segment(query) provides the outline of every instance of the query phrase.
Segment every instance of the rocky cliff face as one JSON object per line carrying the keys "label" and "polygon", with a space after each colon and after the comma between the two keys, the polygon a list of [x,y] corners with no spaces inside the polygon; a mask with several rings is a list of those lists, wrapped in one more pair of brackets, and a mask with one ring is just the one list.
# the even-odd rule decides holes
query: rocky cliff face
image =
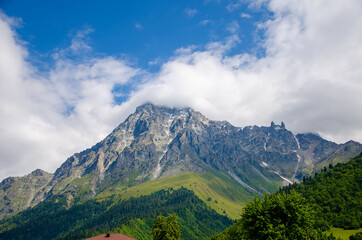
{"label": "rocky cliff face", "polygon": [[[80,153],[75,154],[65,161],[53,176],[49,175],[43,186],[34,193],[37,197],[32,199],[26,206],[30,206],[45,198],[58,194],[67,194],[67,198],[91,198],[111,186],[129,186],[167,176],[171,176],[190,171],[198,173],[214,171],[218,171],[233,179],[250,191],[256,194],[271,191],[279,186],[282,182],[286,184],[298,181],[303,177],[324,166],[339,161],[346,161],[352,156],[362,151],[362,145],[355,142],[350,142],[340,145],[325,140],[313,134],[301,134],[295,135],[286,129],[284,124],[277,125],[272,122],[270,127],[262,127],[252,126],[241,128],[233,126],[227,122],[211,121],[200,113],[189,108],[173,109],[147,104],[141,106],[100,143]],[[0,205],[3,209],[4,204],[0,201]],[[3,211],[2,215],[10,214]],[[2,185],[7,185],[3,180]],[[21,206],[16,209],[21,210]]]}
{"label": "rocky cliff face", "polygon": [[20,211],[33,206],[43,199],[41,195],[41,191],[46,191],[46,188],[50,189],[47,185],[53,176],[53,174],[48,173],[39,169],[38,169],[23,177],[10,177],[3,180],[0,184],[0,218]]}

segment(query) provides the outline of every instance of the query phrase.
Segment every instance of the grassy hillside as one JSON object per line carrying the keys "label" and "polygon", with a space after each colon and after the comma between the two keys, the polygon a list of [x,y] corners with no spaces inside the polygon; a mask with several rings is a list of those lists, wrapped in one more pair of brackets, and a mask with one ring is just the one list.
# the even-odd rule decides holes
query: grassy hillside
{"label": "grassy hillside", "polygon": [[362,228],[354,230],[346,230],[339,228],[332,228],[328,230],[327,233],[332,233],[334,236],[339,237],[344,240],[349,240],[349,238],[350,236],[360,232],[362,232]]}
{"label": "grassy hillside", "polygon": [[32,209],[29,209],[14,216],[0,221],[0,239],[11,239],[13,235],[17,239],[81,239],[106,232],[120,232],[139,239],[150,239],[150,233],[154,219],[160,213],[164,215],[175,213],[180,217],[179,221],[183,234],[182,239],[203,239],[224,229],[233,223],[231,219],[238,219],[243,207],[256,193],[243,187],[227,174],[217,172],[198,174],[190,172],[175,176],[162,178],[131,187],[124,186],[116,184],[100,193],[93,200],[84,200],[81,196],[73,198],[70,192],[54,196],[50,199],[41,203]]}
{"label": "grassy hillside", "polygon": [[175,212],[179,218],[178,222],[182,231],[181,239],[204,239],[218,232],[232,224],[232,220],[224,216],[219,215],[202,201],[191,191],[183,188],[177,190],[159,191],[146,196],[141,196],[136,198],[122,199],[110,198],[105,201],[99,201],[91,200],[74,205],[68,209],[66,207],[66,198],[57,198],[56,201],[47,201],[42,203],[31,209],[27,210],[9,218],[5,219],[0,222],[0,239],[12,239],[16,240],[25,239],[73,239],[71,240],[81,239],[109,232],[120,232],[139,239],[151,239],[151,229],[153,224],[153,220],[160,214],[166,216]]}
{"label": "grassy hillside", "polygon": [[223,174],[217,173],[210,173],[198,174],[191,172],[175,176],[162,178],[147,182],[130,188],[123,187],[114,187],[106,190],[97,196],[97,199],[104,199],[114,194],[116,198],[122,198],[126,199],[132,197],[138,197],[142,195],[148,195],[154,192],[164,189],[178,189],[182,186],[192,191],[210,207],[220,214],[226,215],[233,219],[239,219],[241,211],[246,202],[248,202],[255,193],[249,191],[233,180]]}

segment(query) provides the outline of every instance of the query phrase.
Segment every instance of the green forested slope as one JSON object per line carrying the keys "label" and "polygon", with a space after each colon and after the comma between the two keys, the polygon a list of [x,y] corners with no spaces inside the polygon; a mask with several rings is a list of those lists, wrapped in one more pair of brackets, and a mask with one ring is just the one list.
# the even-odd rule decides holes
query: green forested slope
{"label": "green forested slope", "polygon": [[294,189],[296,191],[302,194],[314,208],[319,219],[319,224],[324,222],[331,226],[347,229],[356,229],[362,227],[362,154],[357,157],[344,164],[338,164],[334,167],[330,165],[329,169],[325,168],[322,172],[318,173],[315,177],[306,179],[300,184],[296,184],[286,187],[280,190],[287,193]]}
{"label": "green forested slope", "polygon": [[[263,209],[263,214],[256,217],[260,224],[265,224],[271,227],[268,234],[272,235],[279,232],[275,229],[287,227],[288,221],[281,221],[279,226],[268,225],[268,221],[274,220],[282,216],[281,211],[271,210],[277,208],[275,204],[268,205],[268,199],[272,197],[275,198],[299,194],[307,206],[310,206],[310,215],[309,217],[313,224],[309,232],[309,239],[336,239],[336,237],[324,235],[320,232],[333,226],[348,229],[357,229],[362,227],[362,195],[361,191],[362,183],[362,153],[357,157],[352,159],[348,162],[343,164],[338,164],[335,166],[330,165],[329,170],[326,168],[321,172],[315,175],[315,177],[305,179],[301,184],[294,184],[283,188],[277,193],[272,194],[269,196],[264,196],[263,200],[257,198],[252,202],[248,203],[244,211],[242,216],[247,215],[245,210],[252,207],[258,211]],[[245,219],[240,219],[234,225],[220,233],[212,237],[213,240],[232,240],[249,239],[245,233]],[[288,206],[287,201],[280,205],[285,210]],[[264,229],[260,225],[256,224],[256,229]],[[264,218],[266,221],[259,221]]]}
{"label": "green forested slope", "polygon": [[182,232],[181,239],[204,239],[211,235],[221,231],[232,224],[232,220],[224,216],[219,215],[215,211],[211,209],[191,191],[184,188],[176,190],[161,190],[150,195],[118,200],[114,203],[115,199],[110,198],[106,200],[102,201],[89,200],[81,204],[75,204],[69,210],[65,207],[66,199],[58,199],[56,203],[49,201],[42,203],[31,209],[25,211],[12,217],[5,219],[0,222],[0,239],[80,239],[108,232],[120,232],[139,239],[151,239],[151,230],[154,218],[160,214],[165,215],[176,213],[179,218],[179,222]]}

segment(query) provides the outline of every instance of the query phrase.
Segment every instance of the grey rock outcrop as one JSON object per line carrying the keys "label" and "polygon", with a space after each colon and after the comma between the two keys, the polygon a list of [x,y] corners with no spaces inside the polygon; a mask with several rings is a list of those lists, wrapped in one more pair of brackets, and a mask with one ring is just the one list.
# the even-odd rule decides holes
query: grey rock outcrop
{"label": "grey rock outcrop", "polygon": [[[32,207],[41,201],[43,198],[42,194],[45,189],[46,192],[46,187],[53,175],[42,170],[38,169],[23,177],[10,177],[3,180],[0,184],[0,218],[23,210],[27,208]],[[48,190],[50,189],[48,186]]]}
{"label": "grey rock outcrop", "polygon": [[[286,128],[285,124],[278,125],[272,122],[270,127],[249,126],[244,128],[236,127],[225,121],[213,121],[208,119],[200,113],[190,108],[169,108],[157,106],[148,103],[141,106],[102,141],[91,148],[70,157],[59,167],[53,175],[42,173],[45,177],[37,187],[30,187],[36,196],[21,208],[19,203],[15,212],[34,205],[45,198],[59,194],[65,194],[72,199],[81,198],[92,198],[112,186],[127,187],[155,179],[179,174],[192,171],[198,173],[218,171],[233,179],[254,194],[273,191],[283,184],[296,182],[331,163],[335,164],[339,161],[345,161],[362,151],[362,145],[356,142],[351,141],[344,144],[338,144],[325,140],[314,134],[294,134]],[[15,186],[12,179],[6,179],[1,183],[3,196],[11,198],[20,198],[16,195],[12,196],[4,194],[7,190],[7,186]],[[5,206],[5,199],[0,205],[0,212],[2,216],[11,214]],[[33,172],[34,177],[39,174]]]}

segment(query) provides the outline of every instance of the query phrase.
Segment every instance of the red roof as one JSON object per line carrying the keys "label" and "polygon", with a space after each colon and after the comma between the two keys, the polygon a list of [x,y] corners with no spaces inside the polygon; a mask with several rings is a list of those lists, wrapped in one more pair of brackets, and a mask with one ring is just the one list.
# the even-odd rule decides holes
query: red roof
{"label": "red roof", "polygon": [[118,233],[110,233],[108,237],[107,234],[105,234],[89,238],[88,238],[84,240],[137,240],[137,239],[129,237],[125,235]]}

